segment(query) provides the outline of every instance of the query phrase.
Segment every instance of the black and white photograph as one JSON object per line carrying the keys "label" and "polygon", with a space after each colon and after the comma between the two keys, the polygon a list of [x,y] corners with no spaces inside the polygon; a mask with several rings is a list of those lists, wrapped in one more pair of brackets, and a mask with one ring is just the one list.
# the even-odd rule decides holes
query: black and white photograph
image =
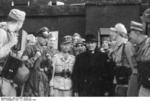
{"label": "black and white photograph", "polygon": [[49,99],[59,97],[71,97],[74,99],[83,97],[90,98],[98,97],[99,98],[117,98],[124,97],[122,98],[141,97],[150,97],[150,0],[0,0],[0,97],[1,101],[39,101],[33,98],[40,98],[40,97]]}

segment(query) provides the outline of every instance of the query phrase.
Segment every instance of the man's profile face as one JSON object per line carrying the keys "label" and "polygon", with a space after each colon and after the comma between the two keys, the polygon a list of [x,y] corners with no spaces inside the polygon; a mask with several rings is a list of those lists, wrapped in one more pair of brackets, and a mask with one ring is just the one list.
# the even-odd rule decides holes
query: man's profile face
{"label": "man's profile face", "polygon": [[17,30],[20,30],[22,28],[23,24],[23,22],[21,21],[18,22],[18,26]]}
{"label": "man's profile face", "polygon": [[11,32],[15,32],[19,31],[22,27],[23,26],[23,22],[19,22],[15,21],[17,22],[8,22],[7,26],[8,28]]}
{"label": "man's profile face", "polygon": [[110,34],[110,39],[111,41],[115,41],[117,37],[117,32],[113,31],[111,31]]}
{"label": "man's profile face", "polygon": [[137,40],[138,42],[137,37],[137,33],[136,35],[137,32],[133,30],[132,29],[129,35],[129,39],[132,43],[137,44]]}
{"label": "man's profile face", "polygon": [[94,51],[96,49],[97,43],[95,42],[86,42],[86,46],[89,51]]}

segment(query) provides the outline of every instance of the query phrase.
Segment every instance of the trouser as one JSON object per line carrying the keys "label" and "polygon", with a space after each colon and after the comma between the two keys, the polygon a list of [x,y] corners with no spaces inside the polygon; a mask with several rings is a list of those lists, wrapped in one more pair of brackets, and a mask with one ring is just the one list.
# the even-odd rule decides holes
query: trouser
{"label": "trouser", "polygon": [[117,83],[115,90],[115,96],[126,96],[127,94],[128,85],[118,85]]}
{"label": "trouser", "polygon": [[98,84],[93,85],[89,86],[84,86],[80,87],[79,92],[78,90],[79,96],[85,96],[89,97],[98,96],[106,96],[104,95],[106,91],[106,85],[98,83]]}
{"label": "trouser", "polygon": [[68,97],[72,96],[72,91],[70,90],[63,90],[55,88],[53,90],[54,95],[53,93],[53,96],[58,97]]}
{"label": "trouser", "polygon": [[138,96],[139,88],[138,75],[139,74],[132,74],[130,77],[129,84],[128,85],[127,96]]}
{"label": "trouser", "polygon": [[144,96],[149,97],[150,95],[150,89],[148,88],[146,88],[141,85],[139,92],[139,96],[142,97]]}

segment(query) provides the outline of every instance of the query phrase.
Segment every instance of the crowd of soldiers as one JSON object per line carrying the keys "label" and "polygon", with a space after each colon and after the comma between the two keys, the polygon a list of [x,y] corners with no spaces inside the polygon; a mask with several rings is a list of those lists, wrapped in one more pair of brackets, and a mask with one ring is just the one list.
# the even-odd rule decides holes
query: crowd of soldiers
{"label": "crowd of soldiers", "polygon": [[54,48],[56,37],[49,33],[49,28],[43,27],[35,34],[37,35],[29,34],[23,30],[22,26],[25,20],[26,12],[16,9],[12,9],[8,15],[7,22],[0,22],[0,96],[30,96],[34,97],[36,96],[40,97],[49,96],[150,96],[150,67],[149,69],[150,61],[150,38],[145,34],[148,24],[150,21],[150,9],[146,9],[141,17],[141,22],[131,21],[130,26],[130,31],[127,31],[126,27],[122,23],[118,23],[113,27],[110,28],[109,41],[105,41],[101,47],[98,47],[98,41],[95,35],[89,33],[83,38],[80,34],[76,33],[72,35],[66,35],[60,40],[60,49]]}

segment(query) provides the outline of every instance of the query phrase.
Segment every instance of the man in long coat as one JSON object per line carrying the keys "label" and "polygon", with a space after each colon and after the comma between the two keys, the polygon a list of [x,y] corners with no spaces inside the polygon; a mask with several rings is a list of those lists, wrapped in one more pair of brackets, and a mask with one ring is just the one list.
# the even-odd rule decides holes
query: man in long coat
{"label": "man in long coat", "polygon": [[76,62],[75,63],[73,72],[72,76],[73,84],[73,93],[76,97],[76,95],[81,96],[104,96],[112,87],[113,75],[112,68],[110,68],[108,61],[108,59],[107,54],[101,52],[96,50],[97,45],[97,41],[94,35],[90,34],[86,36],[86,43],[87,51],[78,55],[76,58]]}

